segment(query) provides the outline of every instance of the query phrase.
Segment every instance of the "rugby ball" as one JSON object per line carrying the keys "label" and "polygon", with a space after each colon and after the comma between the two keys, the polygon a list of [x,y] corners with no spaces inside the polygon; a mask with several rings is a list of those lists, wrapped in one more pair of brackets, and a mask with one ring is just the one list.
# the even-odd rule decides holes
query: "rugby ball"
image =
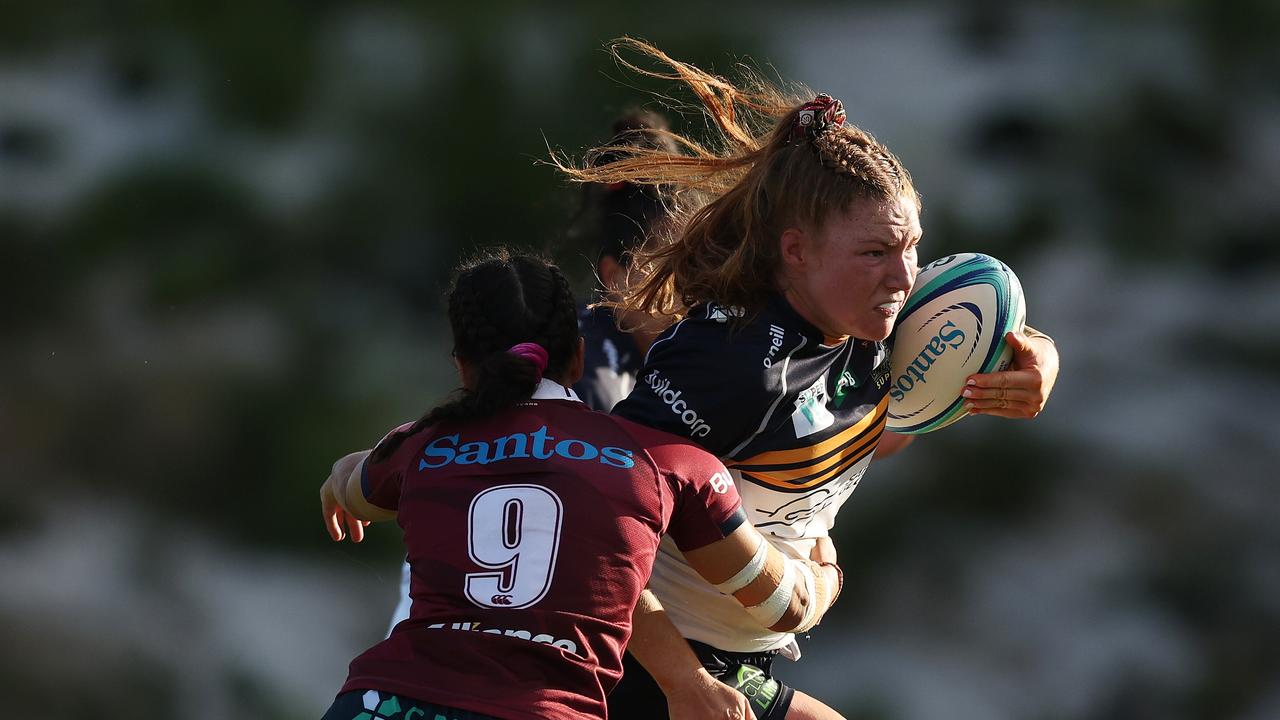
{"label": "rugby ball", "polygon": [[961,253],[936,260],[919,271],[912,291],[899,314],[892,341],[887,429],[896,433],[921,434],[942,428],[968,415],[961,394],[968,375],[1006,370],[1012,358],[1012,349],[1003,338],[1008,331],[1021,331],[1025,323],[1025,307],[1021,283],[1009,267],[999,260],[981,253]]}

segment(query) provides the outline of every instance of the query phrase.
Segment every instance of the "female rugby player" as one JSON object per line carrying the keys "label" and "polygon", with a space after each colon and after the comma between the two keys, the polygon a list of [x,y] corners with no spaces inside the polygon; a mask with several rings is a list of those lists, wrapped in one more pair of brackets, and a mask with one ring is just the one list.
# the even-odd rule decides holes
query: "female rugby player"
{"label": "female rugby player", "polygon": [[[610,164],[557,165],[574,180],[599,183],[633,182],[670,188],[686,197],[698,192],[706,201],[686,209],[676,241],[639,255],[634,264],[638,277],[620,304],[623,310],[680,319],[651,346],[634,391],[613,410],[616,415],[692,439],[729,465],[751,522],[790,557],[836,559],[829,533],[838,512],[879,450],[882,456],[902,448],[909,438],[884,434],[887,403],[889,341],[897,314],[912,287],[917,267],[920,201],[907,171],[890,151],[865,132],[847,123],[841,103],[827,96],[792,98],[757,78],[743,88],[671,58],[646,43],[623,39],[613,49],[620,62],[639,73],[682,81],[698,96],[724,147],[711,150],[687,138],[672,135],[688,153],[680,155],[642,148],[603,148],[623,156]],[[709,670],[749,696],[758,718],[840,717],[820,701],[778,683],[769,673],[774,656],[799,657],[793,633],[763,631],[731,600],[699,578],[677,547],[664,540],[649,584],[688,645],[659,638],[653,621],[637,627],[635,657],[647,667],[662,667],[694,652]],[[1015,350],[1014,371],[974,376],[966,394],[970,412],[1033,418],[1044,405],[1057,374],[1057,353],[1050,339],[1033,331],[1008,336]],[[637,664],[629,663],[622,683],[609,698],[611,718],[663,717],[663,697]],[[626,48],[669,68],[669,73],[643,70],[618,54]]]}
{"label": "female rugby player", "polygon": [[[631,252],[668,224],[668,214],[657,187],[627,183],[596,184],[584,183],[581,204],[568,229],[567,238],[577,246],[593,249],[595,256],[595,272],[600,284],[598,295],[605,300],[619,300]],[[665,325],[655,328],[647,315],[632,313],[619,317],[612,307],[595,303],[581,306],[578,313],[579,331],[584,343],[584,368],[582,377],[572,385],[575,393],[591,409],[607,412],[632,390],[644,353]],[[676,151],[674,143],[660,133],[669,129],[666,119],[651,110],[635,110],[622,115],[613,124],[610,145],[638,145]],[[410,568],[406,561],[402,566],[399,601],[392,615],[388,632],[408,616],[411,601],[409,596]],[[606,162],[617,157],[603,156],[597,162]]]}
{"label": "female rugby player", "polygon": [[816,624],[840,590],[835,566],[783,556],[746,521],[733,483],[719,460],[685,440],[585,408],[570,388],[582,371],[583,351],[568,283],[555,267],[537,258],[501,252],[461,269],[449,296],[448,311],[462,388],[456,399],[393,431],[372,449],[341,458],[321,489],[323,517],[333,540],[362,538],[366,521],[396,519],[402,528],[413,578],[411,615],[385,639],[357,657],[326,718],[346,720],[367,713],[435,718],[604,718],[606,694],[618,680],[633,607],[648,577],[661,534],[673,539],[690,563],[722,592],[739,599],[764,630],[802,631]]}

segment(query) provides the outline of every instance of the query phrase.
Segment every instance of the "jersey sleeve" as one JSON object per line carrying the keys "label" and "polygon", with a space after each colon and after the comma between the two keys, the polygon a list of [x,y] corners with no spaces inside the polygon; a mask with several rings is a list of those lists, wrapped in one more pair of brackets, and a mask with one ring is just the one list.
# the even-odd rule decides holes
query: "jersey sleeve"
{"label": "jersey sleeve", "polygon": [[377,444],[369,457],[362,463],[361,476],[361,488],[364,498],[373,505],[387,510],[398,511],[400,492],[409,456],[416,453],[412,436],[404,437],[395,451],[375,462],[370,460],[380,447],[397,436],[409,431],[414,423],[407,423],[392,430]]}
{"label": "jersey sleeve", "polygon": [[653,344],[631,393],[612,412],[628,420],[689,439],[719,457],[727,457],[757,432],[780,395],[781,363],[774,363],[767,353],[770,346],[766,332],[749,325],[735,332],[716,305],[706,305],[670,329]]}
{"label": "jersey sleeve", "polygon": [[659,445],[650,450],[673,496],[672,511],[666,532],[675,542],[681,551],[693,550],[725,538],[737,529],[746,519],[736,487],[728,471],[718,459],[697,447],[684,442]]}

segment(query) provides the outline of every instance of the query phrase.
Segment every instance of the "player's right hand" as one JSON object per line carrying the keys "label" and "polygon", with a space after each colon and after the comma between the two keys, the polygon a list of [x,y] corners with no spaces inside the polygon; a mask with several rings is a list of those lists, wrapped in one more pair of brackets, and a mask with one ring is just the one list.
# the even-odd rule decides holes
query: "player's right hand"
{"label": "player's right hand", "polygon": [[727,685],[718,681],[704,669],[700,669],[689,681],[666,695],[670,720],[755,720],[755,716],[746,697]]}

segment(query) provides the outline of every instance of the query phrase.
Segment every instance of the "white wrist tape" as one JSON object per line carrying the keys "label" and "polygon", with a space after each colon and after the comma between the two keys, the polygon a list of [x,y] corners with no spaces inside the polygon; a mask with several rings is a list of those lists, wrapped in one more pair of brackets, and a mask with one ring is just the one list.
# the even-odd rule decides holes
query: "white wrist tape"
{"label": "white wrist tape", "polygon": [[745,566],[732,577],[716,586],[721,592],[730,595],[744,588],[752,582],[763,572],[767,556],[768,544],[761,536],[759,545],[755,553]]}
{"label": "white wrist tape", "polygon": [[815,623],[820,600],[817,594],[817,581],[813,571],[809,564],[801,561],[794,561],[806,588],[808,600],[806,604],[804,616],[794,631],[798,632],[810,629]]}
{"label": "white wrist tape", "polygon": [[747,612],[768,629],[778,623],[789,607],[793,592],[795,580],[795,571],[792,562],[786,562],[784,566],[784,572],[777,588],[766,600],[759,604],[745,608]]}

